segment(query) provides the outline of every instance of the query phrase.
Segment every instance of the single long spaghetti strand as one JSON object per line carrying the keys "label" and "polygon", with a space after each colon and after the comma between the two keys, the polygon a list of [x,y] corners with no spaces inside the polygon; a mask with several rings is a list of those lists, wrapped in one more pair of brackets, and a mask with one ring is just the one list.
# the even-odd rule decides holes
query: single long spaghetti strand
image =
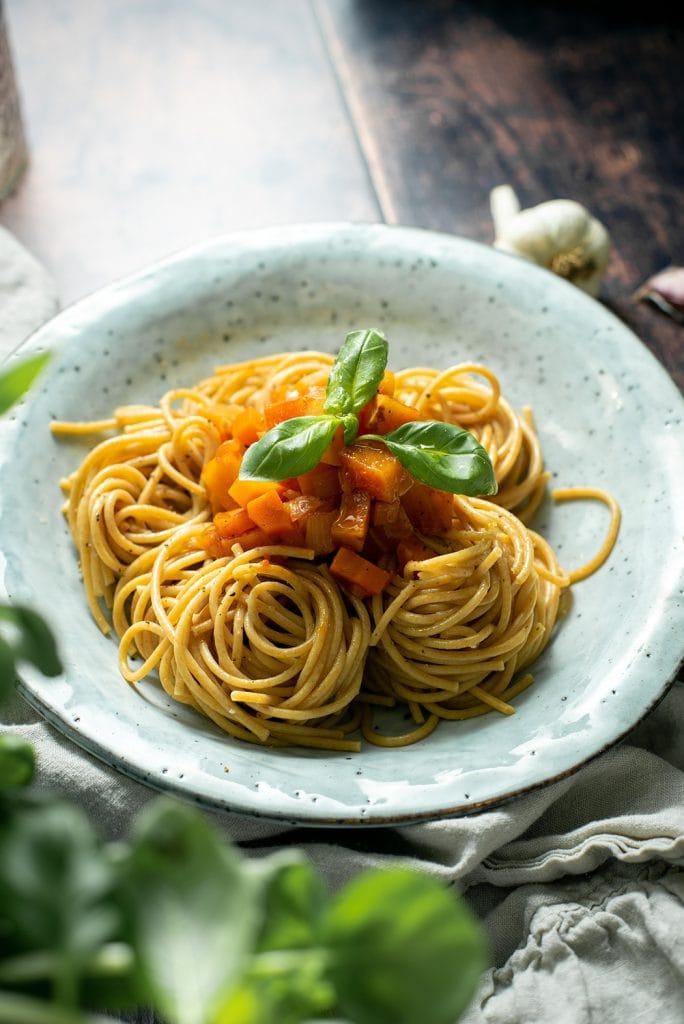
{"label": "single long spaghetti strand", "polygon": [[618,503],[612,495],[603,489],[588,487],[573,487],[571,488],[558,488],[553,490],[552,497],[554,501],[559,502],[578,500],[593,500],[601,502],[608,507],[610,514],[610,520],[607,533],[602,545],[592,559],[577,569],[568,572],[568,578],[571,584],[585,579],[601,568],[611,554],[617,540],[621,519],[621,513]]}

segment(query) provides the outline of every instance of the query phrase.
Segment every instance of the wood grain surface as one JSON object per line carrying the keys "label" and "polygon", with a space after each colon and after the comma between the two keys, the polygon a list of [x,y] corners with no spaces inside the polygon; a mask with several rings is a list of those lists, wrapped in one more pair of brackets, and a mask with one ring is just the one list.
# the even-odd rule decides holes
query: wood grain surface
{"label": "wood grain surface", "polygon": [[683,387],[684,383],[684,330],[650,307],[635,306],[630,297],[646,277],[672,263],[684,263],[684,143],[681,98],[684,93],[684,36],[680,17],[650,8],[638,14],[615,14],[615,4],[471,3],[362,0],[317,0],[316,9],[360,138],[386,221],[449,231],[488,243],[494,239],[488,200],[492,187],[510,182],[525,207],[559,196],[579,200],[607,226],[614,244],[603,299],[645,342]]}
{"label": "wood grain surface", "polygon": [[6,0],[5,5],[30,150],[30,168],[17,193],[0,207],[0,220],[53,272],[65,303],[170,253],[221,233],[279,223],[325,220],[377,220],[380,212],[309,0],[259,0],[255,3],[207,0]]}

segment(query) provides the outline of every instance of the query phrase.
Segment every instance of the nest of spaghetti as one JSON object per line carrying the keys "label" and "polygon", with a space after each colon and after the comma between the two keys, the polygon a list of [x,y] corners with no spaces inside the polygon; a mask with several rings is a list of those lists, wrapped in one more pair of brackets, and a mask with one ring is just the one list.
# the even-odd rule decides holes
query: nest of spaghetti
{"label": "nest of spaghetti", "polygon": [[[118,633],[120,673],[133,685],[155,671],[170,698],[192,706],[232,736],[256,743],[358,751],[361,736],[378,745],[406,745],[427,736],[442,719],[464,719],[493,710],[510,715],[514,697],[532,681],[527,669],[549,641],[564,589],[582,574],[565,574],[548,544],[527,525],[543,497],[548,479],[530,412],[516,413],[502,396],[497,378],[485,367],[467,364],[444,371],[416,368],[385,376],[369,409],[366,429],[381,434],[391,417],[442,419],[472,432],[489,454],[499,491],[491,500],[456,496],[404,478],[402,467],[388,467],[399,489],[393,496],[361,486],[375,467],[378,445],[360,453],[334,444],[316,469],[261,491],[239,477],[240,459],[274,417],[297,417],[319,409],[333,359],[327,353],[289,353],[225,366],[192,388],[170,390],[156,406],[123,406],[107,421],[53,425],[56,434],[81,436],[104,430],[109,436],[93,447],[64,485],[67,495],[66,510],[92,614],[102,630]],[[398,736],[377,728],[373,708],[400,705],[412,721]],[[618,527],[614,512],[614,531],[588,572],[605,560]],[[357,573],[359,559],[371,573]]]}
{"label": "nest of spaghetti", "polygon": [[509,715],[515,711],[510,702],[534,680],[531,674],[521,672],[537,658],[548,642],[559,611],[561,596],[569,581],[548,544],[510,512],[486,500],[454,498],[456,515],[450,535],[441,542],[442,552],[429,559],[407,561],[401,574],[395,574],[384,591],[370,602],[373,624],[367,668],[369,690],[408,706],[415,727],[404,737],[383,736],[374,731],[370,713],[364,712],[362,720],[363,735],[382,746],[414,741],[432,732],[441,719],[469,719],[493,710]]}

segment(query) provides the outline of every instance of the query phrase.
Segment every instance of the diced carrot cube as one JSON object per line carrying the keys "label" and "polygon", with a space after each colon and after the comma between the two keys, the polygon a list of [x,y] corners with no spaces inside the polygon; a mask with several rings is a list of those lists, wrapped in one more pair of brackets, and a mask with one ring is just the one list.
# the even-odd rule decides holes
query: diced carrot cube
{"label": "diced carrot cube", "polygon": [[412,407],[408,406],[388,394],[377,394],[373,400],[362,410],[362,433],[386,434],[409,422],[424,420],[425,416]]}
{"label": "diced carrot cube", "polygon": [[219,403],[214,403],[211,407],[202,411],[202,415],[214,425],[222,438],[229,438],[233,436],[232,429],[232,425],[235,418],[242,410],[242,407],[235,404]]}
{"label": "diced carrot cube", "polygon": [[387,522],[382,529],[389,539],[396,542],[398,539],[407,538],[414,534],[414,528],[404,508],[400,505],[395,518],[393,522]]}
{"label": "diced carrot cube", "polygon": [[302,520],[295,522],[291,522],[290,527],[286,530],[284,530],[278,535],[277,542],[297,547],[307,548],[311,546],[306,542],[306,523]]}
{"label": "diced carrot cube", "polygon": [[283,421],[304,416],[318,415],[322,414],[326,396],[326,389],[321,387],[312,387],[298,397],[274,403],[266,407],[264,414],[267,429],[270,429]]}
{"label": "diced carrot cube", "polygon": [[332,537],[336,546],[350,548],[359,552],[363,547],[369,527],[371,499],[366,492],[359,490],[354,490],[343,494],[339,513],[332,526]]}
{"label": "diced carrot cube", "polygon": [[399,499],[388,501],[377,500],[373,502],[372,513],[372,522],[374,526],[381,527],[395,523],[402,508]]}
{"label": "diced carrot cube", "polygon": [[199,539],[199,544],[211,558],[219,558],[231,553],[227,548],[227,543],[220,535],[216,528],[213,524],[206,527],[202,532]]}
{"label": "diced carrot cube", "polygon": [[238,508],[233,510],[220,512],[214,516],[214,525],[220,537],[224,539],[234,538],[247,531],[254,528],[255,524],[249,516],[247,511],[243,508]]}
{"label": "diced carrot cube", "polygon": [[435,552],[422,543],[417,537],[414,536],[400,541],[396,549],[396,556],[400,567],[402,568],[410,561],[422,561],[430,558],[435,557]]}
{"label": "diced carrot cube", "polygon": [[264,531],[256,527],[248,531],[231,541],[223,542],[232,544],[239,543],[245,551],[258,547],[274,544],[273,538]]}
{"label": "diced carrot cube", "polygon": [[232,509],[235,503],[230,496],[230,489],[237,478],[244,450],[241,444],[234,440],[226,440],[219,446],[213,458],[207,462],[202,471],[201,479],[207,491],[208,497],[214,511]]}
{"label": "diced carrot cube", "polygon": [[378,387],[378,393],[384,395],[393,396],[395,389],[395,380],[394,373],[389,370],[385,370],[383,377]]}
{"label": "diced carrot cube", "polygon": [[410,482],[408,475],[397,459],[392,455],[384,445],[360,442],[353,444],[344,449],[341,454],[342,471],[349,477],[351,488],[365,491],[372,497],[384,502],[392,502],[398,499],[401,493],[406,489]]}
{"label": "diced carrot cube", "polygon": [[401,501],[410,521],[417,530],[429,536],[442,536],[449,531],[452,525],[454,504],[453,497],[450,493],[433,488],[417,480],[406,493],[402,496]]}
{"label": "diced carrot cube", "polygon": [[333,576],[351,589],[362,596],[370,596],[381,593],[391,577],[389,573],[346,547],[341,547],[337,552],[330,565],[330,571]]}
{"label": "diced carrot cube", "polygon": [[342,426],[338,426],[333,439],[321,458],[321,463],[335,467],[341,466],[341,454],[344,449],[344,434]]}
{"label": "diced carrot cube", "polygon": [[271,481],[241,480],[237,478],[229,489],[229,496],[240,506],[245,507],[252,500],[265,492],[272,491],[279,493],[284,489],[281,482]]}
{"label": "diced carrot cube", "polygon": [[246,508],[249,517],[255,525],[270,536],[276,536],[291,529],[292,523],[289,513],[276,490],[268,490],[257,496],[248,502]]}
{"label": "diced carrot cube", "polygon": [[320,498],[328,498],[337,496],[340,491],[340,484],[338,472],[335,467],[322,464],[296,478],[302,495],[310,495]]}
{"label": "diced carrot cube", "polygon": [[332,511],[319,511],[312,514],[306,519],[305,528],[305,546],[314,550],[317,555],[324,555],[332,553],[335,549],[335,544],[332,538],[332,527],[338,515],[337,509]]}
{"label": "diced carrot cube", "polygon": [[266,429],[266,422],[263,414],[254,407],[248,406],[240,411],[233,421],[232,426],[233,437],[239,441],[245,446],[255,443],[259,437]]}

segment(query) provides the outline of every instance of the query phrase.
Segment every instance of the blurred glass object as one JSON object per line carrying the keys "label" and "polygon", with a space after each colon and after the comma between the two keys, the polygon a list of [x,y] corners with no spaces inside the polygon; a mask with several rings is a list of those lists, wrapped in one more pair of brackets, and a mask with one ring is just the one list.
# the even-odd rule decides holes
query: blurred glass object
{"label": "blurred glass object", "polygon": [[12,58],[7,33],[3,4],[0,0],[0,201],[10,194],[19,183],[28,162],[28,155]]}

